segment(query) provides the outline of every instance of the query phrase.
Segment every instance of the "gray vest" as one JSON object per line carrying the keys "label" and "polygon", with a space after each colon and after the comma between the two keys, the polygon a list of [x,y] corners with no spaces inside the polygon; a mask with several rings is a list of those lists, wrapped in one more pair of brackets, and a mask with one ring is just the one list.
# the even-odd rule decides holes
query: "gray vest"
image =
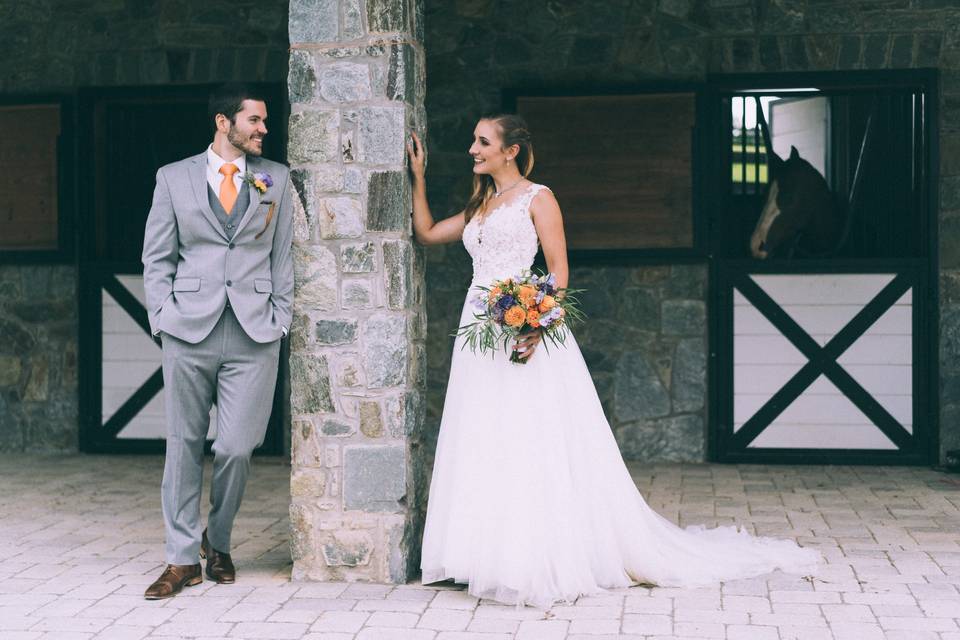
{"label": "gray vest", "polygon": [[238,190],[238,195],[230,215],[225,211],[220,201],[218,196],[208,184],[208,198],[211,209],[221,224],[228,239],[232,238],[243,214],[250,204],[249,188],[244,182]]}

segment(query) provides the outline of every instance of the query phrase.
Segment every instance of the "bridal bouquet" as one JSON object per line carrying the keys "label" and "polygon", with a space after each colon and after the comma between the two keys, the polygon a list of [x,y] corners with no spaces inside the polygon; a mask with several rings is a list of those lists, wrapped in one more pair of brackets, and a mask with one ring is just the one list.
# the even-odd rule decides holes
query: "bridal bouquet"
{"label": "bridal bouquet", "polygon": [[[466,338],[464,345],[469,345],[473,353],[478,350],[482,353],[493,350],[500,345],[506,350],[512,341],[522,334],[539,331],[546,346],[547,341],[555,345],[564,344],[568,324],[582,320],[584,316],[573,294],[580,290],[556,289],[554,274],[538,275],[528,271],[507,279],[496,281],[489,287],[476,287],[480,291],[472,301],[477,310],[474,316],[476,321],[460,327],[456,335]],[[515,349],[511,354],[510,361],[516,363],[527,363]]]}

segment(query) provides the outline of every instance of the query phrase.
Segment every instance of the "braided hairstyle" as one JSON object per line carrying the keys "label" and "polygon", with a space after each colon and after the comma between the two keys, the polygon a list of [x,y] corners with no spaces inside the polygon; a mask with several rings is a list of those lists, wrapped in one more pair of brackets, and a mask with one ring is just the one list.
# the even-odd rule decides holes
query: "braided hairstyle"
{"label": "braided hairstyle", "polygon": [[[521,175],[526,179],[530,174],[534,166],[534,153],[530,134],[526,122],[521,116],[514,114],[500,114],[481,118],[481,120],[492,122],[499,128],[502,140],[502,148],[505,149],[516,144],[520,149],[515,159]],[[495,182],[489,174],[474,175],[472,193],[470,198],[463,211],[467,223],[479,211],[483,210],[496,192]]]}

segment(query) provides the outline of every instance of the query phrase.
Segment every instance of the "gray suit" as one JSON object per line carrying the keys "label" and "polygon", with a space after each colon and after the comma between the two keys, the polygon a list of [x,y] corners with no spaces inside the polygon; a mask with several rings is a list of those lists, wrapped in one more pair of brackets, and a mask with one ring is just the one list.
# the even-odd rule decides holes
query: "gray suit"
{"label": "gray suit", "polygon": [[201,536],[200,503],[204,443],[213,399],[217,398],[218,416],[208,533],[212,548],[229,554],[232,525],[244,491],[252,451],[263,442],[276,384],[280,339],[291,322],[293,289],[292,244],[292,199],[287,166],[247,155],[247,172],[270,174],[274,184],[263,194],[245,184],[229,216],[210,195],[206,177],[206,152],[160,168],[145,232],[143,256],[147,310],[152,333],[162,336],[167,448],[162,494],[168,564],[196,564]]}

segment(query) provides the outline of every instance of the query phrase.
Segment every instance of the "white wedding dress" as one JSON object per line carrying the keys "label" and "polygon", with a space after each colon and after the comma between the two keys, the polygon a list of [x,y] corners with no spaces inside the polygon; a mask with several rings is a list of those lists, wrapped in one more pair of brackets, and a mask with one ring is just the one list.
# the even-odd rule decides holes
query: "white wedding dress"
{"label": "white wedding dress", "polygon": [[[507,353],[475,354],[458,339],[454,350],[431,483],[422,552],[422,579],[425,584],[451,579],[468,584],[471,595],[506,603],[546,608],[559,601],[573,602],[578,596],[639,583],[685,587],[753,576],[779,569],[800,573],[808,572],[822,559],[818,551],[798,547],[793,541],[753,537],[736,527],[681,529],[654,512],[639,493],[625,465],[574,337],[569,334],[564,346],[545,349],[542,343],[527,364],[509,363]],[[463,241],[473,260],[473,280],[461,317],[461,325],[473,321],[475,285],[489,286],[492,282],[530,268],[538,248],[538,237],[529,213],[530,201],[544,186],[534,184],[514,200],[490,212],[482,222],[475,216],[463,231]]]}

